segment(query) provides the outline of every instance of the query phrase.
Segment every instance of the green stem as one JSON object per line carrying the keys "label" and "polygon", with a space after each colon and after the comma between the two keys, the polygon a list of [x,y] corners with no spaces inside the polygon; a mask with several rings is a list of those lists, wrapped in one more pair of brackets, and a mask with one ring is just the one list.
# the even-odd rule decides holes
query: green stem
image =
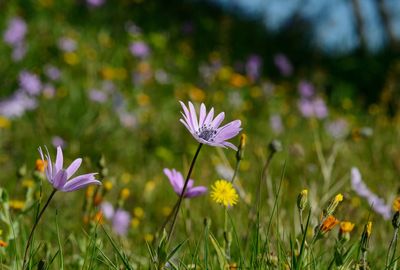
{"label": "green stem", "polygon": [[181,205],[190,177],[196,161],[199,153],[203,145],[204,144],[200,143],[197,149],[190,166],[182,191],[179,197],[175,211],[173,217],[171,226],[168,234],[167,241],[168,243],[173,232],[175,227],[176,221]]}
{"label": "green stem", "polygon": [[22,270],[24,270],[26,265],[29,261],[30,259],[27,260],[27,256],[29,248],[31,244],[34,233],[35,230],[44,212],[48,206],[53,197],[57,191],[57,189],[53,189],[53,190],[44,206],[37,217],[30,233],[25,249],[23,263]]}
{"label": "green stem", "polygon": [[397,238],[398,234],[398,228],[395,228],[394,233],[389,246],[388,251],[387,257],[386,260],[386,268],[389,269],[395,255],[396,247]]}

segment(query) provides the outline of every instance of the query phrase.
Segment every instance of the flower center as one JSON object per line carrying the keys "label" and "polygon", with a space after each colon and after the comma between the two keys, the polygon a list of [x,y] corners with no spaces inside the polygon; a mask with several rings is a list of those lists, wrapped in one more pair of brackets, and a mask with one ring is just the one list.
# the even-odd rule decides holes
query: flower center
{"label": "flower center", "polygon": [[209,141],[213,141],[215,136],[217,132],[216,130],[210,127],[204,126],[202,126],[198,131],[197,133],[198,137],[204,140]]}

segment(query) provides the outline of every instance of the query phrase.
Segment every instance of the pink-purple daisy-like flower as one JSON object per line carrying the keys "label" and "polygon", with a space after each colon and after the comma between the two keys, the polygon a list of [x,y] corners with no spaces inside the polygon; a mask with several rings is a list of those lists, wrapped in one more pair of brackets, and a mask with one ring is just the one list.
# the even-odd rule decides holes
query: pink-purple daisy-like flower
{"label": "pink-purple daisy-like flower", "polygon": [[[168,178],[176,194],[179,196],[181,195],[183,187],[184,187],[184,179],[182,175],[179,171],[177,171],[174,169],[171,170],[167,168],[164,168],[163,172]],[[193,187],[194,181],[195,180],[189,179],[186,189],[185,194],[182,196],[185,198],[191,198],[195,197],[200,196],[207,192],[207,188],[203,186],[199,186]]]}
{"label": "pink-purple daisy-like flower", "polygon": [[46,152],[45,156],[40,146],[38,149],[42,160],[45,161],[46,156],[47,165],[45,170],[48,181],[52,184],[55,189],[65,192],[69,192],[84,188],[85,187],[92,184],[101,185],[101,182],[95,179],[94,177],[97,173],[91,173],[77,176],[71,179],[72,174],[73,176],[79,168],[83,160],[80,158],[75,159],[65,170],[63,167],[63,157],[62,148],[59,146],[57,150],[56,162],[53,164],[49,153],[46,147]]}
{"label": "pink-purple daisy-like flower", "polygon": [[112,225],[112,229],[116,234],[124,236],[128,233],[129,226],[131,218],[130,213],[120,208],[116,209],[115,210],[111,203],[107,202],[103,202],[101,205],[101,210],[103,214],[107,219],[111,221]]}
{"label": "pink-purple daisy-like flower", "polygon": [[241,120],[235,120],[221,127],[220,126],[225,116],[224,112],[219,113],[214,119],[214,107],[207,113],[206,106],[202,103],[200,107],[200,112],[199,119],[197,119],[197,114],[193,105],[190,101],[188,108],[184,103],[180,101],[183,111],[182,116],[184,116],[180,120],[185,126],[196,140],[201,143],[219,147],[229,147],[237,151],[237,147],[231,143],[226,141],[236,136],[241,130]]}

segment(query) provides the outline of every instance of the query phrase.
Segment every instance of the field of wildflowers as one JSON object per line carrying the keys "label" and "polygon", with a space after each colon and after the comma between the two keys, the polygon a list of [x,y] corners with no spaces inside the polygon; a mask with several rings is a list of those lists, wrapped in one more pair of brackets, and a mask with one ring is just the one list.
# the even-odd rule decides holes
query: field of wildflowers
{"label": "field of wildflowers", "polygon": [[[327,90],[335,78],[326,68],[318,67],[306,72],[307,66],[298,65],[284,52],[275,49],[267,58],[231,32],[235,20],[208,7],[204,10],[199,3],[183,2],[176,11],[168,5],[155,1],[123,0],[116,3],[104,0],[70,1],[41,0],[35,1],[0,1],[0,77],[0,238],[0,269],[397,269],[399,254],[397,241],[400,224],[399,176],[400,172],[400,124],[398,84],[399,63],[394,59],[374,102],[368,102],[341,79],[333,92]],[[162,12],[187,15],[157,18]]]}

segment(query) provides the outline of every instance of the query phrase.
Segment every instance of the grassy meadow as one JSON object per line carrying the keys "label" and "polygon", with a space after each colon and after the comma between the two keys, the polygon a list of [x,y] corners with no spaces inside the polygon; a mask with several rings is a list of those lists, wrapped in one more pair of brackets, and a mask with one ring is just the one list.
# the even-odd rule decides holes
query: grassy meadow
{"label": "grassy meadow", "polygon": [[[203,7],[199,2],[169,5],[155,1],[69,1],[39,0],[35,1],[0,1],[0,79],[0,252],[0,269],[397,269],[397,234],[399,226],[400,116],[396,109],[398,62],[394,59],[374,102],[368,102],[362,94],[348,90],[349,86],[343,80],[337,83],[326,66],[296,64],[283,48],[266,46],[267,56],[260,52],[261,45],[250,46],[234,18]],[[228,140],[240,150],[213,146],[205,142],[198,153],[199,136],[208,137],[208,133],[193,135],[180,121],[184,112],[179,102],[193,102],[198,118],[202,102],[208,112],[213,106],[215,118],[221,111],[225,113],[224,125],[235,120],[241,120],[241,132]],[[98,173],[87,181],[100,180],[92,185],[69,190],[63,181],[72,175],[47,161],[45,148],[55,163],[57,147],[63,151],[65,168],[76,158],[83,158],[77,174]],[[185,181],[190,170],[194,184],[208,189],[191,197],[182,196],[183,183],[173,186],[164,171],[165,167],[181,172]],[[50,167],[61,174],[46,175]],[[38,147],[46,156],[42,159]]]}

